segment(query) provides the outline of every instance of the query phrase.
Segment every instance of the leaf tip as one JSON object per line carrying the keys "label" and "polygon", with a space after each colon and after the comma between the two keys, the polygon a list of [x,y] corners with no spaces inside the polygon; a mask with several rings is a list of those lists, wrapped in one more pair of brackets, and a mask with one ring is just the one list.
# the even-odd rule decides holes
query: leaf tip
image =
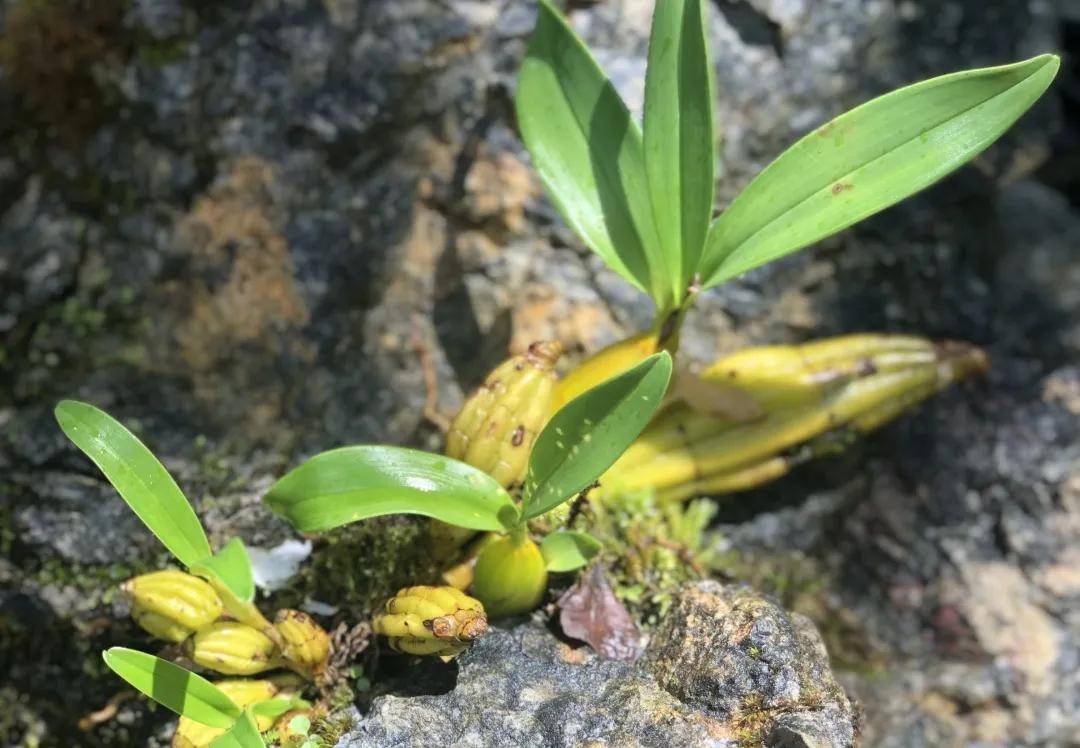
{"label": "leaf tip", "polygon": [[1047,53],[1038,57],[1044,60],[1044,64],[1050,67],[1052,72],[1051,78],[1055,77],[1060,67],[1061,59],[1059,55],[1055,53]]}
{"label": "leaf tip", "polygon": [[115,646],[101,651],[102,658],[106,665],[113,671],[117,671],[117,659],[123,652],[128,651],[127,648]]}
{"label": "leaf tip", "polygon": [[69,399],[64,399],[57,402],[53,410],[54,417],[59,423],[66,416],[68,411],[81,404],[77,401]]}

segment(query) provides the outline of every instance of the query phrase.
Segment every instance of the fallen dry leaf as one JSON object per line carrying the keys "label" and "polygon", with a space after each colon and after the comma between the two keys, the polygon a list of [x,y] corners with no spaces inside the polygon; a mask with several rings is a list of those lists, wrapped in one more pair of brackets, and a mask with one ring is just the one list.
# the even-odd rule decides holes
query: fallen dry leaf
{"label": "fallen dry leaf", "polygon": [[617,660],[634,660],[640,655],[640,639],[637,627],[627,610],[615,596],[607,580],[602,565],[594,564],[577,583],[559,599],[560,624],[566,636],[586,642],[604,659]]}

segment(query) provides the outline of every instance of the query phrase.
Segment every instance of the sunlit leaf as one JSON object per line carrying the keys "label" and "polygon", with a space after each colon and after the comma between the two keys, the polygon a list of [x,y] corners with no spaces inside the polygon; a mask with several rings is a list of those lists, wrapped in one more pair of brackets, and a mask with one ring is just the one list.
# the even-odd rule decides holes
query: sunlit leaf
{"label": "sunlit leaf", "polygon": [[715,138],[713,121],[714,88],[703,19],[703,8],[699,0],[664,0],[655,4],[646,76],[643,127],[645,165],[659,239],[672,269],[672,280],[679,301],[690,284],[697,270],[712,213],[714,192]]}
{"label": "sunlit leaf", "polygon": [[663,398],[671,375],[672,360],[666,351],[651,356],[625,372],[598,385],[568,403],[553,416],[537,438],[532,451],[524,487],[523,516],[528,519],[544,513],[591,485],[625,450],[646,426]]}
{"label": "sunlit leaf", "polygon": [[407,513],[428,516],[461,527],[484,531],[501,531],[513,526],[518,521],[518,512],[505,490],[487,474],[464,463],[442,456],[405,448],[385,446],[352,446],[333,450],[312,457],[276,482],[265,498],[270,507],[303,533],[324,530],[366,518],[395,513]]}
{"label": "sunlit leaf", "polygon": [[189,568],[192,573],[216,581],[225,587],[239,602],[250,603],[254,598],[255,588],[251,563],[243,542],[238,538],[234,538],[216,554]]}
{"label": "sunlit leaf", "polygon": [[289,711],[296,709],[309,708],[311,703],[297,696],[290,697],[279,697],[260,702],[251,706],[250,711],[256,716],[271,717],[276,718]]}
{"label": "sunlit leaf", "polygon": [[763,170],[710,227],[701,274],[709,287],[824,238],[903,199],[941,179],[990,145],[1040,97],[1056,74],[1060,61],[1055,55],[1043,55],[1027,61],[999,67],[971,70],[931,79],[886,94],[844,114],[804,137]]}
{"label": "sunlit leaf", "polygon": [[245,711],[227,732],[214,739],[210,744],[211,748],[264,748],[265,743],[257,727],[255,719],[250,712]]}
{"label": "sunlit leaf", "polygon": [[555,531],[544,537],[540,544],[540,550],[545,560],[548,571],[555,572],[568,572],[585,566],[602,548],[601,542],[588,533],[573,531]]}
{"label": "sunlit leaf", "polygon": [[121,424],[103,411],[87,403],[65,400],[55,406],[55,416],[62,430],[101,470],[124,500],[173,555],[186,566],[200,562],[212,554],[210,545],[193,509],[169,473],[144,444]]}
{"label": "sunlit leaf", "polygon": [[229,728],[243,712],[228,697],[211,683],[200,676],[163,659],[135,650],[119,647],[114,647],[102,653],[109,668],[139,691],[176,713],[211,727]]}
{"label": "sunlit leaf", "polygon": [[301,735],[306,735],[309,731],[311,726],[310,719],[303,715],[298,715],[289,721],[288,726],[290,730]]}
{"label": "sunlit leaf", "polygon": [[668,304],[670,283],[656,232],[647,186],[640,129],[582,41],[547,0],[540,0],[537,24],[520,70],[516,99],[517,117],[523,140],[545,187],[566,221],[613,270],[642,290],[653,295],[661,306]]}

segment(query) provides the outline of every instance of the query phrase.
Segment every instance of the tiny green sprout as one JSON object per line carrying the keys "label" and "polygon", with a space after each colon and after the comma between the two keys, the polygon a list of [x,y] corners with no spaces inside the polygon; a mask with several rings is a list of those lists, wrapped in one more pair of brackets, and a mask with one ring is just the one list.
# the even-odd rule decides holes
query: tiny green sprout
{"label": "tiny green sprout", "polygon": [[366,676],[364,667],[361,665],[352,665],[349,670],[349,677],[353,683],[353,689],[358,692],[363,692],[371,689],[371,680]]}
{"label": "tiny green sprout", "polygon": [[[135,435],[104,411],[85,403],[65,399],[54,411],[62,431],[96,464],[137,516],[191,574],[172,569],[141,575],[125,582],[121,588],[130,596],[132,617],[149,633],[185,647],[186,654],[201,667],[228,674],[248,674],[285,666],[311,681],[328,657],[329,637],[314,621],[296,611],[280,611],[274,624],[267,620],[254,604],[255,589],[250,558],[240,538],[233,538],[215,554],[189,501],[163,465]],[[260,699],[243,711],[227,695],[204,679],[164,660],[133,650],[113,648],[103,654],[108,667],[141,691],[186,718],[222,732],[211,745],[248,747],[263,745],[256,720],[266,720],[307,703],[294,694],[286,698]],[[175,745],[188,745],[181,734],[186,720],[181,720]]]}
{"label": "tiny green sprout", "polygon": [[642,124],[637,123],[588,49],[549,0],[540,0],[537,24],[520,71],[515,102],[521,137],[548,193],[565,220],[614,272],[651,297],[655,305],[654,333],[663,330],[660,340],[671,339],[697,293],[821,240],[928,187],[980,153],[1006,131],[1046,90],[1059,68],[1059,58],[1047,53],[1019,63],[944,75],[890,92],[843,114],[802,138],[764,169],[717,218],[713,218],[717,132],[714,114],[715,89],[702,0],[662,0],[655,4],[648,54]]}
{"label": "tiny green sprout", "polygon": [[599,550],[599,543],[586,533],[569,531],[550,534],[538,545],[529,537],[527,522],[588,490],[645,428],[665,395],[673,366],[668,352],[661,352],[575,398],[554,414],[538,436],[530,454],[525,481],[517,501],[489,475],[462,462],[441,456],[399,447],[365,445],[340,448],[314,456],[281,478],[264,497],[268,505],[302,532],[321,531],[366,518],[393,513],[421,514],[466,529],[496,533],[500,536],[479,552],[473,591],[492,617],[526,612],[538,604],[546,588],[547,573],[571,571],[587,563]]}
{"label": "tiny green sprout", "polygon": [[302,735],[307,735],[310,729],[311,725],[310,719],[306,716],[302,715],[298,715],[290,720],[288,724],[290,730]]}
{"label": "tiny green sprout", "polygon": [[231,616],[262,631],[273,628],[253,604],[255,590],[251,563],[242,541],[234,537],[216,555],[212,551],[208,539],[190,503],[165,467],[135,435],[110,415],[90,404],[65,399],[55,407],[55,417],[65,435],[94,462],[133,511],[181,564],[211,584]]}

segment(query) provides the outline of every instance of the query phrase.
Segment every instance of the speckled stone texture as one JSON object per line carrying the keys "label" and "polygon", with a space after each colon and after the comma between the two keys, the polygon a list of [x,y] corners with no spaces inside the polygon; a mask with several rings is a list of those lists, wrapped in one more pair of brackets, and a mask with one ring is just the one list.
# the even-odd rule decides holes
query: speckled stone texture
{"label": "speckled stone texture", "polygon": [[819,748],[852,746],[854,727],[851,705],[829,671],[828,656],[813,625],[747,590],[707,582],[685,588],[639,664],[601,661],[585,649],[573,649],[553,636],[538,617],[507,629],[497,628],[460,657],[455,688],[440,696],[380,697],[340,745],[346,747],[427,744],[469,746],[518,745],[571,746],[702,745],[715,747],[757,744]]}
{"label": "speckled stone texture", "polygon": [[[536,11],[529,0],[1,0],[0,5],[0,694],[0,744],[164,745],[168,719],[130,700],[110,722],[84,734],[75,723],[119,690],[97,655],[109,643],[151,648],[112,593],[126,574],[164,562],[160,549],[54,426],[50,410],[69,395],[104,406],[143,436],[195,502],[216,544],[235,534],[264,547],[291,536],[259,506],[260,495],[286,467],[321,449],[368,440],[438,448],[441,434],[423,414],[425,403],[450,414],[495,362],[539,338],[558,337],[575,359],[649,323],[649,304],[602,266],[558,219],[513,132],[513,77]],[[1053,90],[999,143],[940,186],[811,249],[703,295],[682,336],[682,355],[696,363],[745,345],[877,329],[969,340],[988,348],[994,367],[985,381],[952,390],[838,458],[802,468],[779,484],[725,501],[715,543],[733,558],[728,581],[748,580],[818,626],[846,691],[861,705],[863,745],[1066,745],[1080,733],[1080,428],[1080,295],[1077,70],[1080,20],[1067,4],[1035,0],[715,0],[709,8],[724,143],[718,209],[798,135],[873,95],[926,76],[1059,50],[1071,53]],[[650,0],[572,2],[571,18],[632,105],[640,106]],[[811,733],[794,711],[768,733],[775,744]],[[378,581],[361,578],[349,593],[360,600]],[[439,381],[433,404],[425,387],[424,365]]]}

